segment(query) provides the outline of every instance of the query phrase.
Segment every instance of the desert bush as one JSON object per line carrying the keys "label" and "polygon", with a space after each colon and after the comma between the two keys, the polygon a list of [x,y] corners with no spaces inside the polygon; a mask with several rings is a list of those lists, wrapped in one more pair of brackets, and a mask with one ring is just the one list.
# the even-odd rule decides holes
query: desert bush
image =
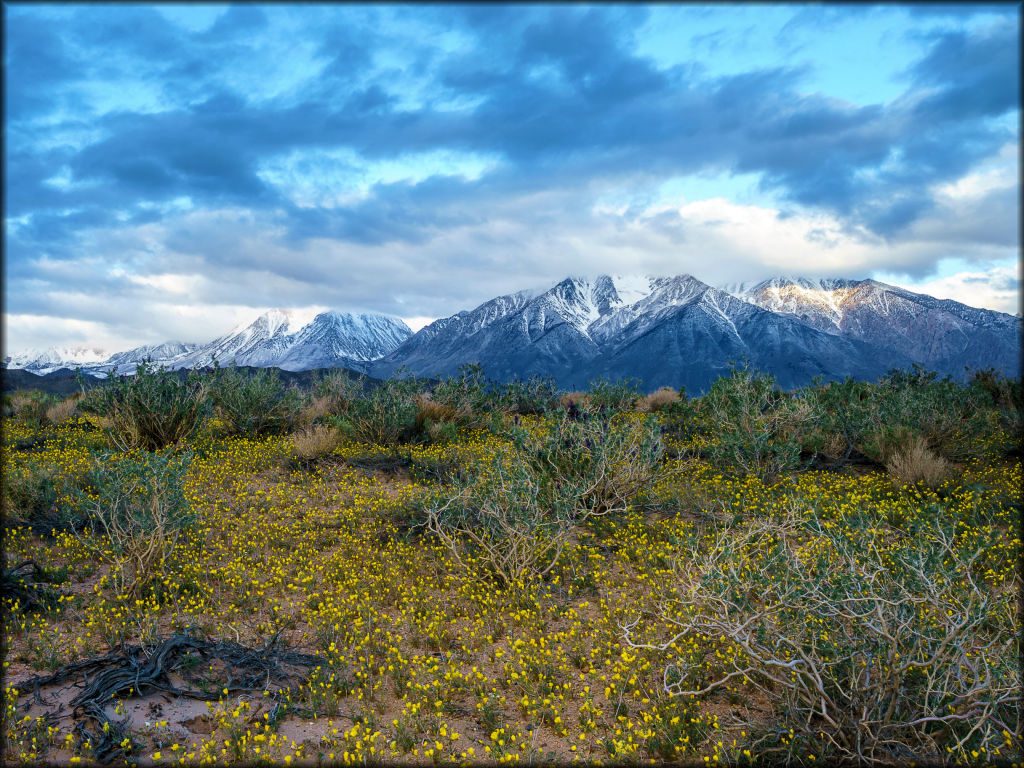
{"label": "desert bush", "polygon": [[580,391],[575,391],[562,393],[558,399],[558,407],[562,410],[574,413],[582,413],[591,411],[591,402],[588,393]]}
{"label": "desert bush", "polygon": [[472,574],[492,576],[505,585],[512,585],[546,573],[553,567],[566,543],[578,514],[570,488],[564,487],[552,498],[532,471],[521,462],[498,458],[486,466],[478,469],[474,478],[436,496],[426,509],[426,527],[445,545],[456,561]]}
{"label": "desert bush", "polygon": [[340,442],[340,436],[336,428],[323,424],[316,424],[302,428],[291,436],[296,456],[304,461],[315,461],[328,455],[336,449]]}
{"label": "desert bush", "polygon": [[659,423],[654,417],[633,417],[623,414],[608,416],[587,413],[577,416],[566,410],[549,419],[546,429],[534,432],[514,427],[508,434],[520,452],[520,460],[529,466],[542,484],[552,485],[565,484],[573,488],[577,496],[578,515],[582,517],[624,511],[629,501],[653,483],[664,450]]}
{"label": "desert bush", "polygon": [[109,372],[106,385],[93,388],[80,399],[78,409],[84,413],[93,414],[106,423],[109,436],[116,447],[124,451],[135,449],[154,451],[182,443],[196,434],[209,412],[205,383],[198,372],[192,371],[184,380],[175,372],[145,361],[137,364],[135,376],[116,376],[114,371]]}
{"label": "desert bush", "polygon": [[703,697],[727,686],[746,686],[776,702],[777,730],[761,734],[750,747],[759,755],[793,760],[813,752],[819,762],[892,763],[910,759],[971,761],[1003,746],[1006,738],[1021,732],[1020,673],[1012,618],[1016,610],[1013,590],[994,591],[976,579],[974,563],[982,552],[964,554],[954,542],[956,517],[948,512],[921,534],[878,548],[875,537],[785,517],[726,528],[706,539],[696,534],[681,546],[673,591],[659,606],[660,617],[674,636],[665,643],[636,642],[639,620],[623,627],[628,645],[666,652],[671,647],[691,647],[717,661],[707,672],[698,665],[666,666],[662,686],[672,696]]}
{"label": "desert bush", "polygon": [[400,373],[384,381],[369,393],[353,399],[349,404],[347,411],[333,421],[343,435],[362,442],[384,447],[393,447],[398,443],[408,441],[416,435],[416,419],[418,411],[416,398],[419,393],[419,386],[416,380]]}
{"label": "desert bush", "polygon": [[435,402],[429,394],[423,393],[416,396],[417,413],[415,420],[415,431],[430,442],[448,442],[456,437],[458,426],[472,423],[466,412],[461,412],[450,405]]}
{"label": "desert bush", "polygon": [[185,476],[192,458],[191,452],[176,455],[168,451],[152,453],[107,454],[99,457],[88,479],[90,490],[77,495],[78,504],[86,514],[92,536],[82,539],[95,558],[110,565],[110,580],[119,594],[136,595],[155,578],[161,575],[163,565],[177,547],[180,538],[195,518],[184,492]]}
{"label": "desert bush", "polygon": [[77,410],[78,402],[81,398],[81,394],[76,394],[64,399],[49,407],[46,412],[46,417],[49,422],[56,425],[63,424],[73,419],[77,414]]}
{"label": "desert bush", "polygon": [[482,367],[478,364],[465,364],[460,366],[458,376],[444,378],[436,385],[431,393],[431,398],[434,402],[452,409],[462,421],[470,419],[475,415],[483,414],[497,409],[498,402],[493,389],[485,378]]}
{"label": "desert bush", "polygon": [[276,370],[263,368],[247,374],[234,367],[222,368],[216,364],[210,388],[210,399],[224,428],[229,434],[250,435],[281,434],[294,427],[302,407],[301,398],[297,391],[287,388]]}
{"label": "desert bush", "polygon": [[994,409],[996,425],[1001,428],[1001,434],[995,434],[997,447],[1006,453],[1020,451],[1024,440],[1024,386],[1021,379],[1010,379],[994,369],[974,371],[968,384],[974,399],[980,407]]}
{"label": "desert bush", "polygon": [[11,398],[11,408],[13,417],[36,429],[42,428],[49,424],[48,411],[58,402],[56,396],[39,391],[21,391],[15,393]]}
{"label": "desert bush", "polygon": [[663,387],[652,393],[651,393],[637,401],[637,410],[646,413],[658,413],[666,407],[681,400],[678,392],[670,387]]}
{"label": "desert bush", "polygon": [[524,382],[516,379],[503,385],[500,395],[501,409],[508,414],[521,415],[542,415],[553,410],[558,403],[559,391],[557,384],[553,378],[547,377],[532,376]]}
{"label": "desert bush", "polygon": [[347,412],[351,403],[362,395],[363,389],[359,379],[342,370],[336,369],[316,382],[313,387],[314,401],[320,401],[322,407],[326,413],[339,415]]}
{"label": "desert bush", "polygon": [[547,573],[559,557],[574,528],[590,518],[625,511],[630,500],[651,484],[663,449],[656,420],[592,415],[576,418],[563,411],[539,434],[515,427],[510,434],[515,447],[511,452],[498,452],[491,460],[473,469],[468,479],[456,481],[451,488],[438,493],[426,509],[426,526],[447,547],[457,561],[471,571],[478,565],[507,585]]}
{"label": "desert bush", "polygon": [[907,441],[904,447],[893,452],[886,464],[887,471],[893,478],[901,483],[913,484],[922,483],[931,488],[937,488],[949,473],[949,463],[943,458],[936,455],[928,449],[926,441],[922,437],[918,436]]}
{"label": "desert bush", "polygon": [[929,449],[950,460],[962,460],[982,453],[986,437],[991,434],[990,411],[980,406],[970,389],[954,382],[949,377],[939,380],[936,374],[915,366],[911,371],[893,370],[871,388],[873,396],[861,401],[861,407],[867,406],[869,426],[861,442],[861,451],[879,463],[886,463],[898,451],[902,450],[910,435],[921,435]]}
{"label": "desert bush", "polygon": [[717,466],[739,473],[753,475],[766,481],[806,466],[801,454],[804,437],[811,427],[816,416],[812,402],[805,398],[788,396],[776,387],[774,377],[753,372],[747,369],[734,368],[729,375],[718,378],[696,405],[696,414],[708,439],[707,456]]}
{"label": "desert bush", "polygon": [[312,395],[306,405],[299,413],[296,420],[297,424],[304,427],[322,423],[330,418],[332,412],[328,398]]}
{"label": "desert bush", "polygon": [[587,392],[587,399],[589,408],[594,411],[611,413],[632,409],[640,397],[639,382],[635,379],[629,378],[614,382],[609,381],[603,378],[598,378],[590,383]]}
{"label": "desert bush", "polygon": [[54,468],[32,464],[20,466],[4,466],[2,492],[4,517],[9,523],[29,525],[36,533],[44,533],[60,525],[61,517],[57,507],[60,483],[56,477]]}

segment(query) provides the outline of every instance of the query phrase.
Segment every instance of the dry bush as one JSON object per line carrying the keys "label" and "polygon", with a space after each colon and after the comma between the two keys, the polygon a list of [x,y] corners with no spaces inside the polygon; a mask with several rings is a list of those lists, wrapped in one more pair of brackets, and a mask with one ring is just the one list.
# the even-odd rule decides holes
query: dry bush
{"label": "dry bush", "polygon": [[590,409],[591,401],[589,394],[581,391],[564,393],[559,399],[560,406],[564,409],[568,409],[570,404],[574,404],[580,411],[586,411]]}
{"label": "dry bush", "polygon": [[926,440],[918,435],[901,449],[894,452],[886,463],[886,469],[893,478],[903,484],[915,484],[922,482],[929,487],[936,488],[949,474],[949,464],[945,459],[929,450]]}
{"label": "dry bush", "polygon": [[830,459],[838,462],[843,460],[851,450],[851,446],[848,440],[844,435],[836,433],[828,433],[823,437],[819,452]]}
{"label": "dry bush", "polygon": [[[879,548],[873,535],[851,535],[841,527],[829,527],[788,514],[777,520],[755,520],[748,524],[721,529],[708,538],[694,533],[682,546],[676,564],[676,584],[658,604],[661,624],[638,629],[639,619],[623,627],[628,646],[663,652],[679,647],[697,647],[712,666],[667,664],[662,687],[671,696],[701,698],[725,687],[748,686],[776,702],[777,727],[761,732],[751,749],[763,756],[780,755],[787,763],[811,751],[827,763],[892,764],[910,758],[971,762],[971,757],[1003,746],[1008,734],[1021,733],[1021,681],[1014,630],[1015,590],[992,590],[975,576],[983,549],[961,552],[952,517],[940,519],[932,529]],[[673,636],[664,643],[649,642],[667,627]],[[749,720],[735,723],[750,728]]]}
{"label": "dry bush", "polygon": [[314,395],[308,404],[299,414],[297,419],[297,423],[302,426],[310,426],[330,416],[332,411],[331,407],[332,403],[330,397]]}
{"label": "dry bush", "polygon": [[464,408],[457,409],[450,405],[436,402],[426,394],[421,394],[416,397],[417,414],[415,420],[415,426],[418,431],[424,430],[425,425],[428,421],[432,424],[449,423],[457,421],[462,417],[471,415],[471,410]]}
{"label": "dry bush", "polygon": [[319,424],[303,428],[292,435],[292,440],[296,455],[303,460],[312,461],[325,457],[334,451],[340,443],[340,436],[337,429],[324,424]]}
{"label": "dry bush", "polygon": [[46,412],[46,416],[49,421],[54,424],[62,424],[67,422],[77,415],[77,406],[80,395],[78,396],[72,396],[61,401],[48,408]]}
{"label": "dry bush", "polygon": [[648,413],[657,413],[666,406],[672,403],[678,402],[680,399],[679,393],[671,387],[663,387],[637,401],[637,411]]}

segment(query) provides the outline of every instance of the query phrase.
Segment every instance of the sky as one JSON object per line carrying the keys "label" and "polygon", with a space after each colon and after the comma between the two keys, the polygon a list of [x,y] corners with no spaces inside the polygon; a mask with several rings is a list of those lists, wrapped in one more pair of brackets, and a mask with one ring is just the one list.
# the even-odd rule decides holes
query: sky
{"label": "sky", "polygon": [[514,290],[549,286],[570,275],[688,273],[714,285],[782,276],[873,278],[944,298],[1011,313],[1020,312],[1020,6],[1002,5],[721,4],[589,5],[228,5],[4,3],[4,333],[7,353],[55,345],[87,345],[112,351],[169,340],[206,342],[271,307],[380,312],[405,319],[413,329]]}

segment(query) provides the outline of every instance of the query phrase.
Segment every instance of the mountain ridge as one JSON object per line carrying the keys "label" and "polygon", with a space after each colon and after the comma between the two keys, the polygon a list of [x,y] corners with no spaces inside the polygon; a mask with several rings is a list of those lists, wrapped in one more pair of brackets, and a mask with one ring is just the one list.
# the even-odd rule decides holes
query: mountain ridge
{"label": "mountain ridge", "polygon": [[[273,309],[203,346],[168,342],[115,354],[101,364],[90,363],[83,369],[98,376],[116,365],[129,365],[149,355],[157,363],[177,368],[230,362],[295,371],[342,366],[383,378],[402,370],[429,378],[453,375],[466,363],[481,363],[487,376],[503,381],[537,375],[554,377],[561,387],[582,387],[595,378],[639,378],[646,389],[685,386],[691,392],[702,391],[732,364],[744,361],[775,376],[783,387],[800,386],[815,377],[874,379],[892,369],[919,365],[962,380],[965,366],[974,369],[992,367],[1009,375],[1020,375],[1021,318],[911,291],[869,279],[781,277],[717,287],[688,274],[669,276],[627,275],[570,276],[543,290],[525,290],[498,296],[475,307],[434,321],[414,333],[402,322],[386,316],[325,311],[300,325],[303,313]],[[37,356],[42,363],[57,368],[54,354]]]}

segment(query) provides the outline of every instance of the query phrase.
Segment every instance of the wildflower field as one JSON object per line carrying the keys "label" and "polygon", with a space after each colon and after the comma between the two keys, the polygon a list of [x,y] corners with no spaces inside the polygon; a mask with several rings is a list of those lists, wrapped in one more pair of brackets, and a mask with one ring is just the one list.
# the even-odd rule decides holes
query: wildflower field
{"label": "wildflower field", "polygon": [[35,392],[6,397],[3,431],[4,760],[15,763],[203,764],[681,762],[690,764],[1021,763],[1021,384],[984,371],[964,386],[915,369],[871,383],[833,382],[783,394],[769,377],[737,368],[701,397],[598,381],[585,393],[562,393],[544,379],[497,386],[472,367],[441,383],[399,378],[374,386],[336,371],[307,392],[286,389],[269,371],[247,376],[233,368],[181,376],[143,364],[136,373],[62,402]]}

